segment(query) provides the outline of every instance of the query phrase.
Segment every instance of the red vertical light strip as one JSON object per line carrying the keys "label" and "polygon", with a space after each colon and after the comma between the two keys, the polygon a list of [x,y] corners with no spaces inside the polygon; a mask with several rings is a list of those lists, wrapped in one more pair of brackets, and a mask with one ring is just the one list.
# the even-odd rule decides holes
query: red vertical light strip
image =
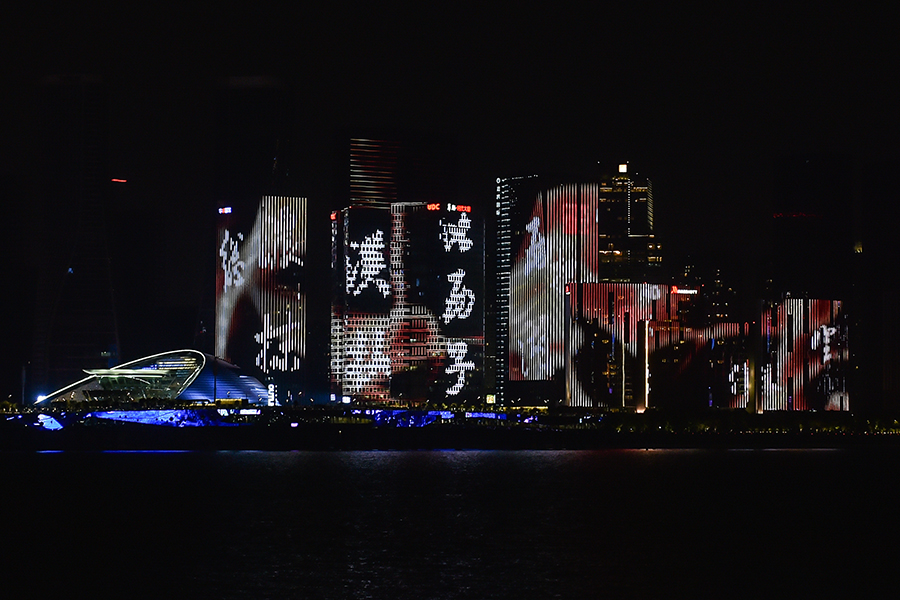
{"label": "red vertical light strip", "polygon": [[587,225],[587,230],[585,234],[589,243],[589,248],[587,266],[588,273],[587,274],[586,281],[598,281],[599,257],[599,227],[598,223],[599,201],[599,187],[596,183],[589,186],[589,201],[586,207],[587,210],[583,220]]}
{"label": "red vertical light strip", "polygon": [[[578,253],[574,243],[577,239],[577,192],[573,184],[569,184],[558,189],[555,204],[557,219],[556,220],[560,225],[558,229],[561,246],[559,277],[551,284],[555,287],[563,284],[567,281],[575,280],[578,263]],[[557,328],[560,324],[557,319]],[[562,331],[561,327],[557,330]]]}
{"label": "red vertical light strip", "polygon": [[[306,346],[305,346],[307,327],[307,318],[306,291],[309,287],[309,277],[305,276],[305,281],[301,283],[300,299],[301,311],[301,328],[299,332],[301,338],[298,345],[302,351],[302,356],[306,358]],[[307,228],[308,224],[307,205],[307,201],[305,197],[300,199],[301,229],[299,233],[301,240],[301,254],[305,264],[307,253]],[[304,267],[304,274],[306,272]]]}

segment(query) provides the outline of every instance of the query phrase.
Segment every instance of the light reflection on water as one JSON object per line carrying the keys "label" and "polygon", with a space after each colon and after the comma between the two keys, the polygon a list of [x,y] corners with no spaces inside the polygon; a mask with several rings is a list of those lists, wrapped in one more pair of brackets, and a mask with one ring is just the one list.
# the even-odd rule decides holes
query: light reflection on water
{"label": "light reflection on water", "polygon": [[[864,588],[877,582],[884,554],[864,552],[898,533],[896,510],[900,494],[891,481],[900,463],[898,453],[841,451],[604,450],[598,451],[249,452],[0,454],[0,472],[19,507],[27,507],[31,517],[8,527],[6,539],[23,560],[17,572],[25,577],[34,557],[67,556],[56,568],[56,584],[78,587],[102,563],[108,589],[225,598],[297,597],[308,598],[507,598],[667,597],[686,595],[730,595],[737,589],[762,593],[771,577],[801,596],[845,582]],[[747,577],[764,566],[765,577]]]}

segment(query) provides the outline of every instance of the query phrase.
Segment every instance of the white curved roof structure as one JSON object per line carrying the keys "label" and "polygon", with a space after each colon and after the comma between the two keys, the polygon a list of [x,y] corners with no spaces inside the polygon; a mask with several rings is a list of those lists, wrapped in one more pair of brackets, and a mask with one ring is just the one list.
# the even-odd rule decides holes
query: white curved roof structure
{"label": "white curved roof structure", "polygon": [[47,405],[55,400],[82,401],[109,399],[128,400],[155,399],[163,400],[212,401],[219,399],[246,400],[251,404],[266,404],[268,400],[268,391],[256,378],[241,374],[235,365],[196,350],[184,349],[157,354],[126,363],[110,369],[85,370],[87,377],[52,393],[36,404]]}

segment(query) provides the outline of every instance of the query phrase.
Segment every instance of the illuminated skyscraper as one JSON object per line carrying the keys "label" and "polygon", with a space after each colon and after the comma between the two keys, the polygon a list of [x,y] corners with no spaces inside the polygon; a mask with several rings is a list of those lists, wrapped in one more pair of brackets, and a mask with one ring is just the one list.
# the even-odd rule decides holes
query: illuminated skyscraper
{"label": "illuminated skyscraper", "polygon": [[332,214],[333,250],[332,355],[330,361],[334,396],[373,401],[475,401],[481,393],[483,354],[483,251],[481,223],[469,205],[397,202],[387,206],[352,206]]}
{"label": "illuminated skyscraper", "polygon": [[849,324],[841,301],[815,299],[785,298],[780,301],[764,303],[760,321],[762,328],[760,341],[762,345],[759,369],[759,398],[758,411],[779,410],[829,410],[850,411],[848,384],[851,357],[848,344]]}
{"label": "illuminated skyscraper", "polygon": [[220,207],[217,252],[215,352],[218,356],[257,372],[270,387],[272,401],[283,403],[298,399],[302,387],[306,353],[307,315],[305,281],[307,202],[305,198],[266,196],[259,203],[255,211],[242,212],[240,208]]}
{"label": "illuminated skyscraper", "polygon": [[284,82],[272,77],[243,76],[222,78],[216,108],[216,175],[213,188],[217,211],[215,315],[214,340],[206,351],[231,362],[268,385],[271,400],[284,404],[299,401],[310,385],[310,360],[308,319],[310,298],[307,287],[310,266],[307,261],[310,197],[317,197],[302,180],[300,153],[303,145],[291,143],[292,122],[295,106],[290,88]]}
{"label": "illuminated skyscraper", "polygon": [[586,283],[568,285],[566,291],[566,327],[565,344],[566,402],[567,406],[625,408],[642,411],[648,408],[691,409],[706,408],[745,408],[749,402],[751,372],[747,344],[750,324],[699,319],[693,309],[700,299],[699,289],[647,283]]}
{"label": "illuminated skyscraper", "polygon": [[449,168],[420,145],[357,138],[351,142],[351,205],[331,214],[332,240],[331,380],[333,397],[370,401],[420,402],[425,400],[474,403],[482,392],[483,362],[483,221],[471,205],[454,202],[453,179],[440,176]]}
{"label": "illuminated skyscraper", "polygon": [[382,140],[353,138],[350,143],[350,200],[356,204],[371,203],[389,203],[397,200],[397,161],[400,148],[397,142]]}
{"label": "illuminated skyscraper", "polygon": [[[862,225],[867,224],[861,215],[869,203],[859,198],[865,178],[854,172],[852,161],[841,155],[811,154],[785,158],[778,162],[774,171],[774,196],[769,297],[763,304],[760,316],[760,359],[758,363],[758,410],[849,410],[850,353],[848,348],[849,330],[853,327],[855,340],[860,332],[848,315],[858,320],[868,316],[862,308],[871,296],[862,290],[867,285],[862,262]],[[854,394],[854,410],[859,410],[858,395]],[[879,265],[890,264],[880,255]]]}
{"label": "illuminated skyscraper", "polygon": [[627,165],[622,164],[614,176],[598,178],[589,183],[571,183],[572,179],[532,177],[496,179],[496,239],[493,253],[496,266],[495,317],[495,389],[499,401],[506,403],[545,403],[563,400],[564,388],[562,375],[565,362],[566,308],[565,284],[610,281],[646,281],[661,264],[661,247],[654,235],[652,183],[648,180],[639,181],[629,177]]}

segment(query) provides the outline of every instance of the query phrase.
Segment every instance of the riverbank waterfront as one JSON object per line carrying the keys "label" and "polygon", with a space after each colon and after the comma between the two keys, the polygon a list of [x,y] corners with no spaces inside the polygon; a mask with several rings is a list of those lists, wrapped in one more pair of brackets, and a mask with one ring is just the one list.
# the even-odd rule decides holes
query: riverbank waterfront
{"label": "riverbank waterfront", "polygon": [[305,409],[266,408],[247,410],[196,409],[192,410],[60,412],[54,411],[7,413],[0,424],[0,450],[378,450],[507,449],[705,448],[809,448],[900,447],[900,421],[891,417],[865,418],[839,413],[770,413],[755,415],[740,411],[713,411],[686,416],[649,412],[642,414],[532,410],[474,411],[351,408]]}

